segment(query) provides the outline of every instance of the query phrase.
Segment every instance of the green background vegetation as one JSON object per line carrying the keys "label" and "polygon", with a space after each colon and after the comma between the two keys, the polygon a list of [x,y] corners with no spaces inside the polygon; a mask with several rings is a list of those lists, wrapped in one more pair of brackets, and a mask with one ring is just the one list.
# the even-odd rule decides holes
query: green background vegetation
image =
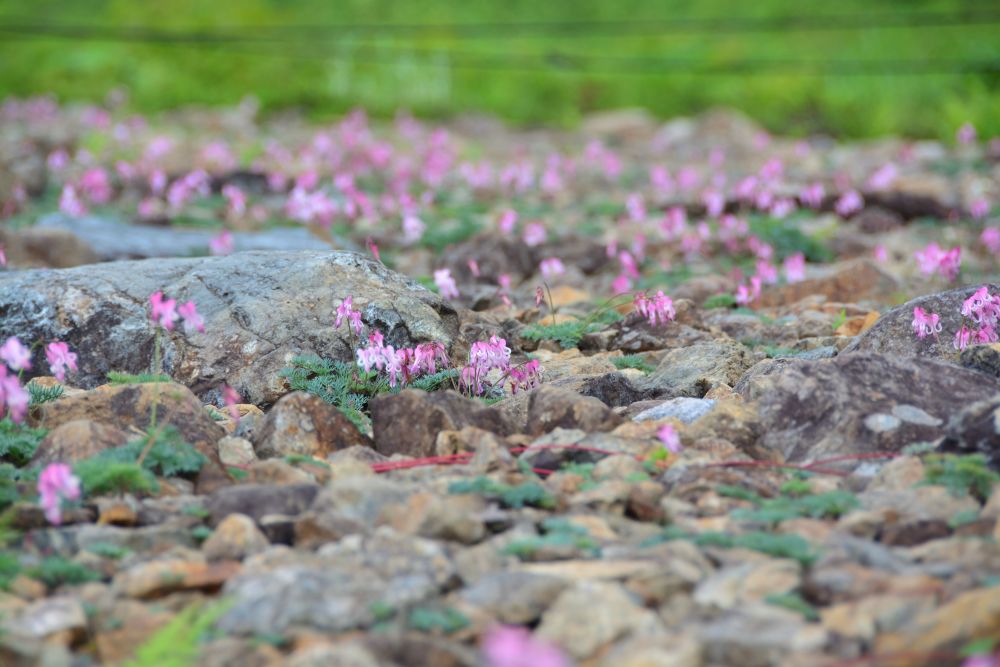
{"label": "green background vegetation", "polygon": [[[642,106],[663,117],[692,113],[718,104],[741,108],[772,130],[795,134],[822,131],[853,138],[891,133],[949,138],[964,121],[976,122],[982,137],[1000,133],[1000,9],[993,3],[956,0],[844,0],[834,3],[811,0],[617,0],[507,0],[503,2],[314,0],[240,0],[145,2],[130,0],[0,0],[0,94],[56,93],[61,99],[100,100],[114,86],[126,86],[137,110],[153,111],[185,104],[232,104],[252,92],[267,110],[296,106],[320,117],[360,105],[377,114],[392,114],[401,106],[431,117],[466,111],[490,111],[516,122],[572,125],[589,111]],[[971,25],[899,25],[929,14],[989,13]],[[102,28],[102,39],[58,38],[51,34],[54,26]],[[790,17],[804,17],[808,25],[769,23]],[[530,29],[510,25],[525,22],[558,22]],[[602,22],[600,28],[565,25],[574,22]],[[162,38],[164,32],[186,35],[180,42]],[[455,28],[455,24],[478,24],[479,29]]]}

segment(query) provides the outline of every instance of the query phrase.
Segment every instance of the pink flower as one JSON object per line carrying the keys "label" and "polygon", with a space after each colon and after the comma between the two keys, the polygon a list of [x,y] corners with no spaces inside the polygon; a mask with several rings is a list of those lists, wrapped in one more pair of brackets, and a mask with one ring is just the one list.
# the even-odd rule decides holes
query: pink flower
{"label": "pink flower", "polygon": [[478,263],[475,259],[470,258],[467,262],[467,266],[469,269],[472,276],[476,278],[480,277],[481,273]]}
{"label": "pink flower", "polygon": [[807,186],[800,191],[799,198],[802,203],[810,208],[817,209],[822,205],[825,194],[825,189],[821,183],[814,183]]}
{"label": "pink flower", "polygon": [[888,252],[884,245],[878,245],[874,250],[873,255],[876,261],[880,262],[884,262],[888,261]]}
{"label": "pink flower", "polygon": [[542,260],[540,264],[540,271],[546,280],[551,280],[557,276],[562,275],[565,271],[565,267],[559,258],[555,257],[550,257]]}
{"label": "pink flower", "polygon": [[232,253],[234,249],[234,238],[232,234],[229,230],[222,230],[220,234],[210,239],[209,244],[210,254],[217,256],[224,256]]}
{"label": "pink flower", "polygon": [[968,145],[976,141],[977,133],[975,126],[970,122],[966,122],[956,131],[956,138],[959,144]]}
{"label": "pink flower", "polygon": [[512,277],[508,274],[504,273],[499,275],[497,280],[499,288],[504,292],[509,291],[511,285]]}
{"label": "pink flower", "polygon": [[626,199],[626,208],[630,220],[634,222],[642,222],[646,217],[646,208],[641,193],[630,193]]}
{"label": "pink flower", "polygon": [[373,241],[371,237],[366,238],[366,244],[369,250],[373,256],[375,260],[380,262],[380,255],[378,245]]}
{"label": "pink flower", "polygon": [[518,219],[518,213],[512,209],[505,209],[499,216],[497,220],[497,225],[502,234],[509,234],[513,231]]}
{"label": "pink flower", "polygon": [[855,190],[847,190],[837,201],[835,205],[835,210],[840,217],[847,218],[861,210],[864,203],[860,194]]}
{"label": "pink flower", "polygon": [[776,284],[778,281],[778,268],[766,260],[758,260],[756,264],[756,271],[757,275],[764,284]]}
{"label": "pink flower", "polygon": [[44,511],[47,520],[54,525],[59,525],[62,520],[61,508],[63,500],[78,500],[81,495],[80,481],[73,473],[68,465],[61,463],[50,463],[40,474],[37,485],[40,504]]}
{"label": "pink flower", "polygon": [[77,196],[76,188],[69,184],[64,185],[60,198],[59,207],[61,212],[70,217],[76,218],[81,217],[87,214],[87,209]]}
{"label": "pink flower", "polygon": [[18,338],[11,336],[0,349],[0,360],[3,360],[11,370],[16,371],[26,370],[31,368],[31,353],[29,349],[20,342]]}
{"label": "pink flower", "polygon": [[45,351],[47,361],[54,376],[61,382],[65,381],[66,371],[67,368],[72,371],[77,371],[77,355],[70,351],[67,343],[58,341],[53,341],[48,344]]}
{"label": "pink flower", "polygon": [[935,336],[942,331],[942,325],[938,314],[932,313],[928,313],[919,307],[915,307],[913,311],[913,317],[912,325],[916,336],[921,339],[927,336],[931,335]]}
{"label": "pink flower", "polygon": [[737,304],[745,306],[750,304],[757,300],[761,293],[761,278],[755,275],[750,278],[749,285],[742,284],[738,286],[735,298]]}
{"label": "pink flower", "polygon": [[232,184],[227,184],[222,188],[221,193],[227,200],[228,208],[228,212],[235,217],[240,217],[247,211],[247,199],[245,193],[238,187]]}
{"label": "pink flower", "polygon": [[940,262],[938,269],[941,274],[950,281],[954,281],[959,276],[961,261],[961,247],[955,247],[946,252]]}
{"label": "pink flower", "polygon": [[489,631],[483,640],[482,649],[488,667],[570,667],[570,661],[556,646],[532,637],[530,632],[525,628],[506,626],[498,626]]}
{"label": "pink flower", "polygon": [[926,275],[932,275],[936,271],[950,280],[957,278],[960,269],[961,253],[960,247],[955,247],[946,252],[935,243],[931,242],[923,249],[915,253],[920,271]]}
{"label": "pink flower", "polygon": [[237,406],[241,403],[242,399],[235,389],[228,385],[223,385],[221,393],[222,395],[223,401],[228,410],[232,420],[238,422],[240,418],[240,412]]}
{"label": "pink flower", "polygon": [[79,188],[90,201],[96,204],[103,204],[108,202],[112,196],[112,192],[106,171],[101,168],[92,168],[83,173],[79,180]]}
{"label": "pink flower", "polygon": [[362,330],[361,313],[353,309],[352,296],[348,296],[341,301],[336,310],[336,317],[334,325],[338,330],[346,319],[351,329],[353,329],[356,335],[360,336]]}
{"label": "pink flower", "polygon": [[4,246],[0,243],[0,268],[6,268],[8,261],[6,255]]}
{"label": "pink flower", "polygon": [[624,273],[620,273],[615,279],[612,284],[612,293],[616,295],[630,292],[633,285],[632,280]]}
{"label": "pink flower", "polygon": [[964,350],[969,344],[973,333],[964,325],[962,325],[955,335],[953,346],[958,350]]}
{"label": "pink flower", "polygon": [[195,330],[204,333],[205,329],[203,318],[197,311],[196,306],[193,301],[189,301],[179,306],[177,310],[183,320],[185,333],[190,334]]}
{"label": "pink flower", "polygon": [[455,281],[449,269],[445,268],[434,271],[434,281],[443,297],[447,299],[459,298],[459,292]]}
{"label": "pink flower", "polygon": [[973,219],[978,220],[984,219],[989,214],[990,208],[990,204],[988,200],[984,198],[978,198],[970,203],[970,213]]}
{"label": "pink flower", "polygon": [[402,222],[403,238],[404,243],[409,244],[413,244],[420,240],[427,226],[416,216],[411,214],[404,217]]}
{"label": "pink flower", "polygon": [[547,238],[547,234],[543,225],[537,222],[526,224],[522,237],[525,244],[532,247],[539,245],[545,242]]}
{"label": "pink flower", "polygon": [[976,653],[965,658],[960,667],[1000,667],[1000,653],[987,654],[983,653]]}
{"label": "pink flower", "polygon": [[649,173],[649,179],[652,187],[661,194],[669,194],[674,190],[675,186],[673,179],[666,167],[659,165],[650,166]]}
{"label": "pink flower", "polygon": [[520,390],[527,390],[540,385],[540,379],[541,369],[539,360],[533,359],[519,366],[510,368],[509,372],[511,393],[515,394]]}
{"label": "pink flower", "polygon": [[770,208],[770,213],[773,218],[780,219],[784,219],[793,213],[797,207],[791,198],[779,198],[773,202]]}
{"label": "pink flower", "polygon": [[805,258],[803,253],[797,253],[786,258],[783,263],[783,267],[786,279],[788,283],[793,283],[800,282],[805,279]]}
{"label": "pink flower", "polygon": [[649,298],[647,294],[642,292],[636,294],[633,301],[633,306],[636,312],[647,319],[652,326],[657,326],[673,320],[676,316],[675,309],[671,298],[665,295],[662,291],[658,291],[653,298]]}
{"label": "pink flower", "polygon": [[17,375],[9,374],[6,366],[0,364],[0,418],[6,410],[13,422],[20,423],[24,418],[29,407],[30,396],[21,385]]}
{"label": "pink flower", "polygon": [[165,299],[162,291],[158,291],[150,296],[151,310],[151,320],[169,331],[173,330],[174,324],[178,318],[178,314],[176,310],[176,301],[173,299]]}
{"label": "pink flower", "polygon": [[679,436],[674,428],[671,424],[667,423],[662,425],[658,431],[657,435],[662,444],[671,452],[675,454],[679,453],[682,448]]}
{"label": "pink flower", "polygon": [[992,254],[1000,254],[1000,228],[992,227],[985,227],[981,233],[980,240]]}
{"label": "pink flower", "polygon": [[718,218],[724,210],[725,204],[725,197],[719,192],[715,190],[709,190],[702,194],[702,202],[706,209],[706,215],[712,218]]}
{"label": "pink flower", "polygon": [[898,169],[893,163],[889,162],[884,165],[874,172],[869,178],[866,184],[868,189],[875,191],[889,189],[898,176]]}

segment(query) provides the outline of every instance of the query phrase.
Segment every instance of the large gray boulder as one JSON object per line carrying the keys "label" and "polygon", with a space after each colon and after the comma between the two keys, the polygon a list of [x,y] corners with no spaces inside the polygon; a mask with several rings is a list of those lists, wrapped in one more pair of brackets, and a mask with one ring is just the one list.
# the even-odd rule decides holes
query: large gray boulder
{"label": "large gray boulder", "polygon": [[[151,369],[155,329],[149,318],[149,295],[158,290],[182,303],[193,299],[205,321],[206,333],[184,334],[179,326],[163,338],[163,370],[204,397],[224,381],[235,387],[245,399],[260,404],[273,402],[286,391],[278,374],[294,355],[308,353],[346,360],[354,357],[354,345],[346,325],[337,330],[333,326],[335,308],[343,297],[352,296],[368,330],[381,329],[388,343],[398,347],[429,341],[442,341],[450,350],[459,338],[459,317],[452,306],[428,290],[379,263],[350,252],[276,252],[256,251],[217,257],[116,262],[65,269],[46,269],[0,273],[0,341],[15,335],[25,342],[64,340],[78,353],[80,372],[72,378],[74,384],[88,388],[104,382],[108,371],[142,372]],[[49,370],[39,347],[33,358],[33,372],[43,374]]]}

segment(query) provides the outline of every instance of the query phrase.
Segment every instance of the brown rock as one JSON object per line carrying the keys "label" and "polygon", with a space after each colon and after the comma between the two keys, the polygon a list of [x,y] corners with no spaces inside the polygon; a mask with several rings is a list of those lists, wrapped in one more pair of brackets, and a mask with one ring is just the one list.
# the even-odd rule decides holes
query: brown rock
{"label": "brown rock", "polygon": [[556,428],[579,429],[588,432],[607,432],[621,424],[625,420],[596,398],[583,396],[568,390],[548,385],[544,385],[532,393],[528,410],[528,431],[533,435],[539,435],[550,432]]}
{"label": "brown rock", "polygon": [[795,283],[765,289],[754,307],[765,308],[791,304],[808,297],[821,294],[828,300],[849,303],[872,298],[885,297],[900,289],[896,280],[881,270],[872,261],[866,260],[855,260],[831,267],[827,276],[811,278]]}
{"label": "brown rock", "polygon": [[427,393],[419,390],[408,389],[396,394],[379,394],[370,401],[375,448],[382,455],[401,454],[418,457],[434,455],[437,436],[442,430],[459,430],[467,426],[474,426],[501,436],[510,435],[516,431],[510,420],[498,409],[464,397],[453,391]]}
{"label": "brown rock", "polygon": [[135,651],[149,640],[154,633],[171,620],[172,613],[132,600],[125,599],[115,603],[110,612],[100,619],[96,630],[95,643],[101,662],[109,665],[120,664],[134,657]]}
{"label": "brown rock", "polygon": [[154,406],[157,427],[170,425],[176,428],[184,441],[192,445],[209,460],[197,475],[196,488],[201,493],[208,493],[232,482],[218,458],[216,443],[225,433],[208,415],[199,400],[184,386],[173,383],[146,383],[125,385],[106,385],[79,395],[65,397],[41,405],[39,425],[54,430],[70,421],[85,420],[126,428],[133,427],[144,433],[153,424]]}
{"label": "brown rock", "polygon": [[201,562],[177,559],[141,563],[117,574],[113,581],[113,588],[121,595],[133,598],[147,599],[161,597],[172,592],[202,590],[211,592],[219,589],[231,577],[239,573],[241,569],[240,563],[235,561],[220,561],[209,564]]}
{"label": "brown rock", "polygon": [[304,392],[293,392],[281,398],[267,414],[260,430],[255,437],[256,454],[262,458],[296,455],[308,456],[322,459],[332,452],[356,445],[371,446],[371,440],[359,430],[340,410],[316,397]]}
{"label": "brown rock", "polygon": [[31,461],[32,465],[44,466],[56,461],[71,463],[91,457],[107,449],[122,445],[135,436],[127,433],[121,429],[106,423],[97,422],[87,419],[76,419],[62,423],[50,431],[40,444]]}
{"label": "brown rock", "polygon": [[222,520],[202,545],[202,551],[208,560],[241,560],[245,557],[262,551],[269,546],[269,541],[259,529],[251,518],[243,514],[233,513]]}
{"label": "brown rock", "polygon": [[898,631],[880,636],[874,641],[877,653],[890,653],[903,652],[914,657],[911,661],[898,663],[911,665],[924,664],[920,655],[943,651],[956,651],[971,640],[979,638],[996,638],[1000,627],[1000,588],[994,586],[965,592],[944,604],[920,614],[913,623]]}
{"label": "brown rock", "polygon": [[68,230],[35,226],[14,230],[0,229],[0,245],[4,245],[10,266],[20,268],[33,268],[38,267],[65,268],[98,262],[99,258],[92,248],[77,236]]}

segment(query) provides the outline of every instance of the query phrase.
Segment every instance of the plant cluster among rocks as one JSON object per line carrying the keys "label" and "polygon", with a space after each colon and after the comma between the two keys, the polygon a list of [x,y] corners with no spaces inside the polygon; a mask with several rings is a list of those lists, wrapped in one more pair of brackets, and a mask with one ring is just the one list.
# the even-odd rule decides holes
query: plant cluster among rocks
{"label": "plant cluster among rocks", "polygon": [[988,665],[1000,655],[1000,291],[995,264],[1000,247],[1000,160],[994,143],[882,142],[862,145],[771,137],[734,112],[665,123],[593,123],[581,132],[515,131],[484,120],[433,129],[407,117],[385,127],[356,113],[332,127],[193,111],[184,133],[167,118],[94,126],[85,111],[31,100],[5,103],[0,141],[0,210],[0,371],[0,664],[13,666],[162,665],[430,665],[442,667]]}

